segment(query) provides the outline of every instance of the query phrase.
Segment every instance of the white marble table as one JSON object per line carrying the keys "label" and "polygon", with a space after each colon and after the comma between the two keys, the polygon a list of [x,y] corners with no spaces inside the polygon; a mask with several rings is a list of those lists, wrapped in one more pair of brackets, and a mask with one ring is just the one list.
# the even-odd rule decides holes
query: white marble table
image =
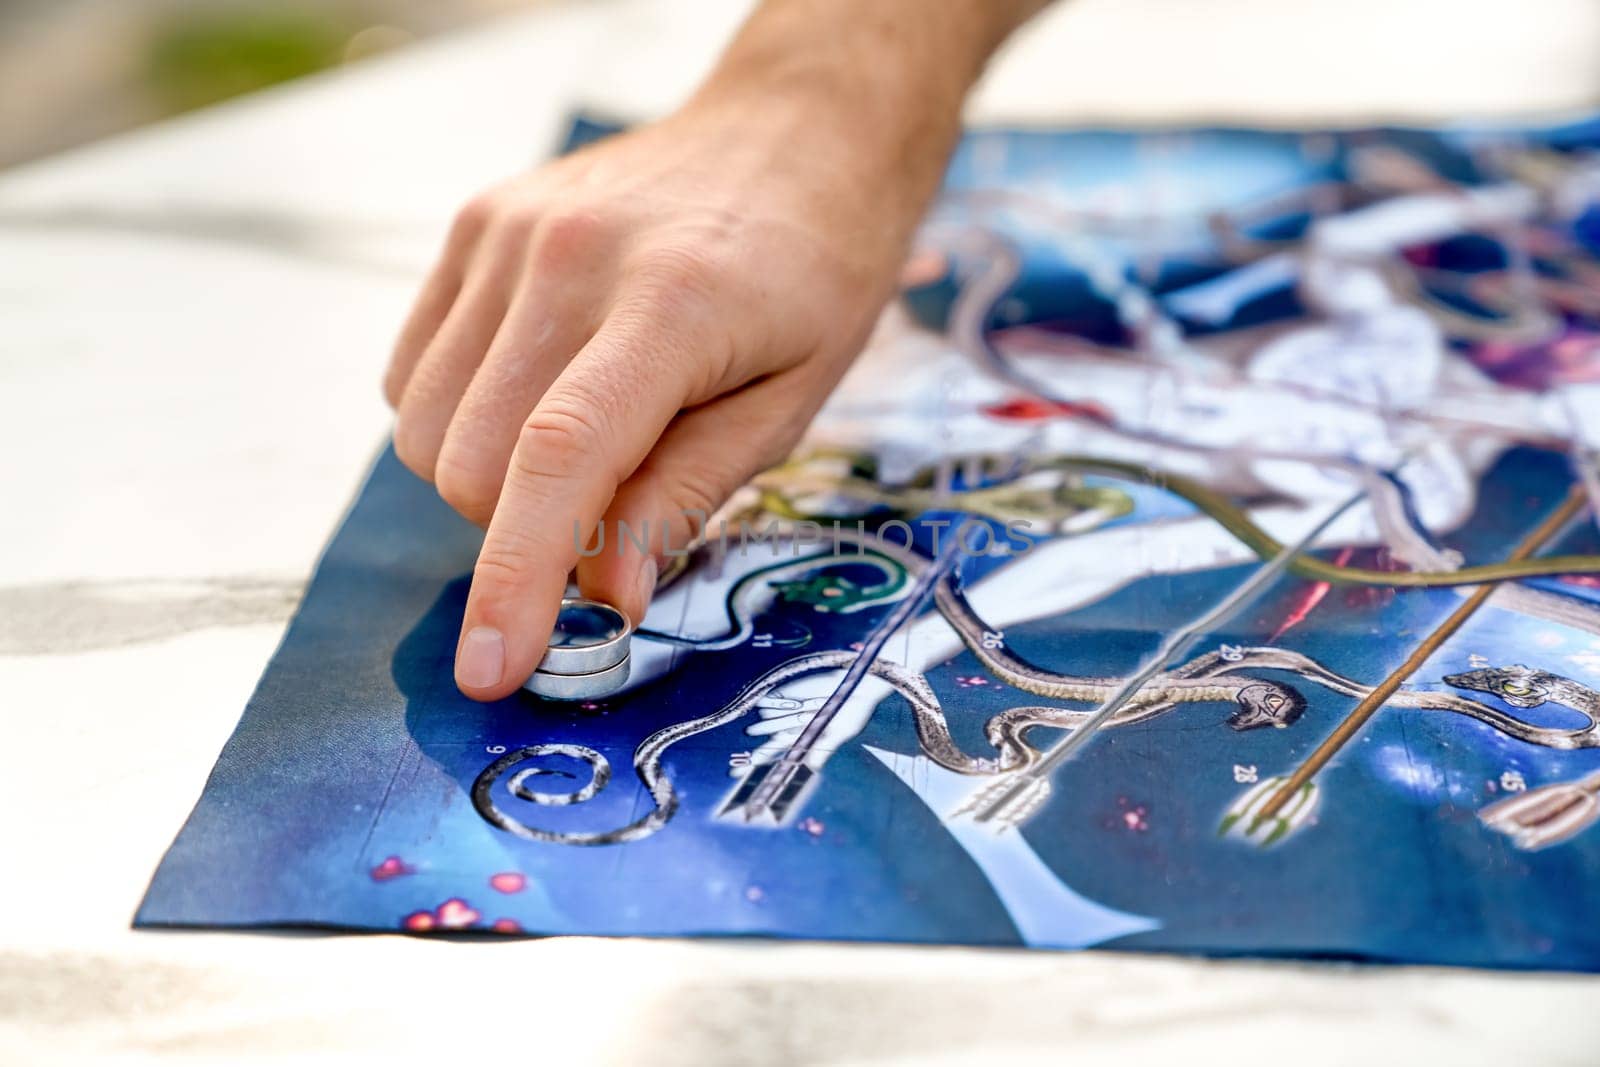
{"label": "white marble table", "polygon": [[[296,1059],[522,1052],[536,1062],[764,1063],[982,1063],[1023,1060],[1343,1063],[1351,1060],[1592,1063],[1600,1053],[1599,980],[1573,976],[1208,962],[1180,958],[780,944],[557,940],[470,944],[389,937],[132,932],[128,921],[155,864],[198,794],[326,538],[386,429],[377,383],[389,339],[455,201],[554,142],[568,106],[583,98],[629,112],[659,111],[687,89],[737,17],[740,3],[643,0],[556,7],[0,176],[0,716],[0,1062],[31,1063],[106,1056],[215,1058],[247,1052]],[[1591,45],[1600,37],[1600,8],[1590,0],[1531,0],[1515,6],[1420,0],[1277,1],[1086,0],[1055,13],[1014,47],[973,105],[977,118],[1342,118],[1579,107],[1600,98]]]}

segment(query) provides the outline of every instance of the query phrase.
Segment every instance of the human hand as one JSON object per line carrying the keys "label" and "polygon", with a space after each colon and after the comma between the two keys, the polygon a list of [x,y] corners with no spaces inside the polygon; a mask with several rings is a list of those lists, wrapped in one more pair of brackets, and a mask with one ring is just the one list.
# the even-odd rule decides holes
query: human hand
{"label": "human hand", "polygon": [[[793,89],[776,95],[706,92],[664,122],[615,137],[492,188],[463,208],[398,340],[384,388],[398,415],[394,445],[401,460],[487,533],[473,578],[456,659],[456,682],[468,697],[493,700],[514,692],[539,663],[572,568],[584,595],[615,604],[636,621],[643,617],[665,544],[683,546],[693,531],[692,511],[712,512],[751,475],[785,456],[867,337],[893,286],[909,237],[939,177],[954,118],[914,150],[898,139]],[[617,534],[621,522],[648,531],[648,552]],[[580,555],[603,522],[604,551]]]}

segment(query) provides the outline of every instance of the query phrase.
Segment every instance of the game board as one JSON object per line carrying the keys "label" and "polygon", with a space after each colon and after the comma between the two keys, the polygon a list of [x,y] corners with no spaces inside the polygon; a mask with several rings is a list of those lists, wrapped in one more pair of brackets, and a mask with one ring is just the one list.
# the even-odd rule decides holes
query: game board
{"label": "game board", "polygon": [[[1600,482],[1600,120],[1535,130],[1195,131],[980,131],[966,137],[906,272],[905,291],[798,451],[704,522],[704,544],[674,561],[637,636],[628,691],[579,706],[521,697],[479,706],[454,691],[450,660],[479,535],[385,452],[323,559],[303,605],[138,913],[141,926],[325,925],[379,930],[796,937],[1319,956],[1515,967],[1600,969]],[[606,132],[580,122],[574,144]]]}

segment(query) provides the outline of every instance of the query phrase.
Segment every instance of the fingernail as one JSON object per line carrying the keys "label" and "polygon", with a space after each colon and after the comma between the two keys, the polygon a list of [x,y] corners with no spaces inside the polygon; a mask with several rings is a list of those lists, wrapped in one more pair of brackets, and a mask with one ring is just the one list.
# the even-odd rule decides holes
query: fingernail
{"label": "fingernail", "polygon": [[505,648],[502,634],[492,627],[480,626],[470,630],[463,639],[456,659],[455,676],[461,686],[474,689],[483,689],[498,686],[504,674]]}
{"label": "fingernail", "polygon": [[641,567],[638,575],[636,591],[636,601],[640,606],[639,610],[640,618],[634,620],[635,625],[639,624],[653,597],[657,580],[658,570],[656,561],[653,557],[647,559]]}

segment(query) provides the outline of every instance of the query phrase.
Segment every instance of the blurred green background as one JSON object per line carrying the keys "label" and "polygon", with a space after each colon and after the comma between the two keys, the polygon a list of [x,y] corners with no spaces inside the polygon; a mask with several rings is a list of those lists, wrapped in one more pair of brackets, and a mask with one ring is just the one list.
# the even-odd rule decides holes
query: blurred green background
{"label": "blurred green background", "polygon": [[0,166],[27,160],[150,121],[374,55],[502,13],[556,0],[115,0],[0,0]]}
{"label": "blurred green background", "polygon": [[336,8],[322,11],[273,8],[224,12],[202,11],[161,21],[151,34],[144,74],[157,102],[167,111],[198,107],[337,65],[343,58],[345,46],[360,29],[348,12]]}

